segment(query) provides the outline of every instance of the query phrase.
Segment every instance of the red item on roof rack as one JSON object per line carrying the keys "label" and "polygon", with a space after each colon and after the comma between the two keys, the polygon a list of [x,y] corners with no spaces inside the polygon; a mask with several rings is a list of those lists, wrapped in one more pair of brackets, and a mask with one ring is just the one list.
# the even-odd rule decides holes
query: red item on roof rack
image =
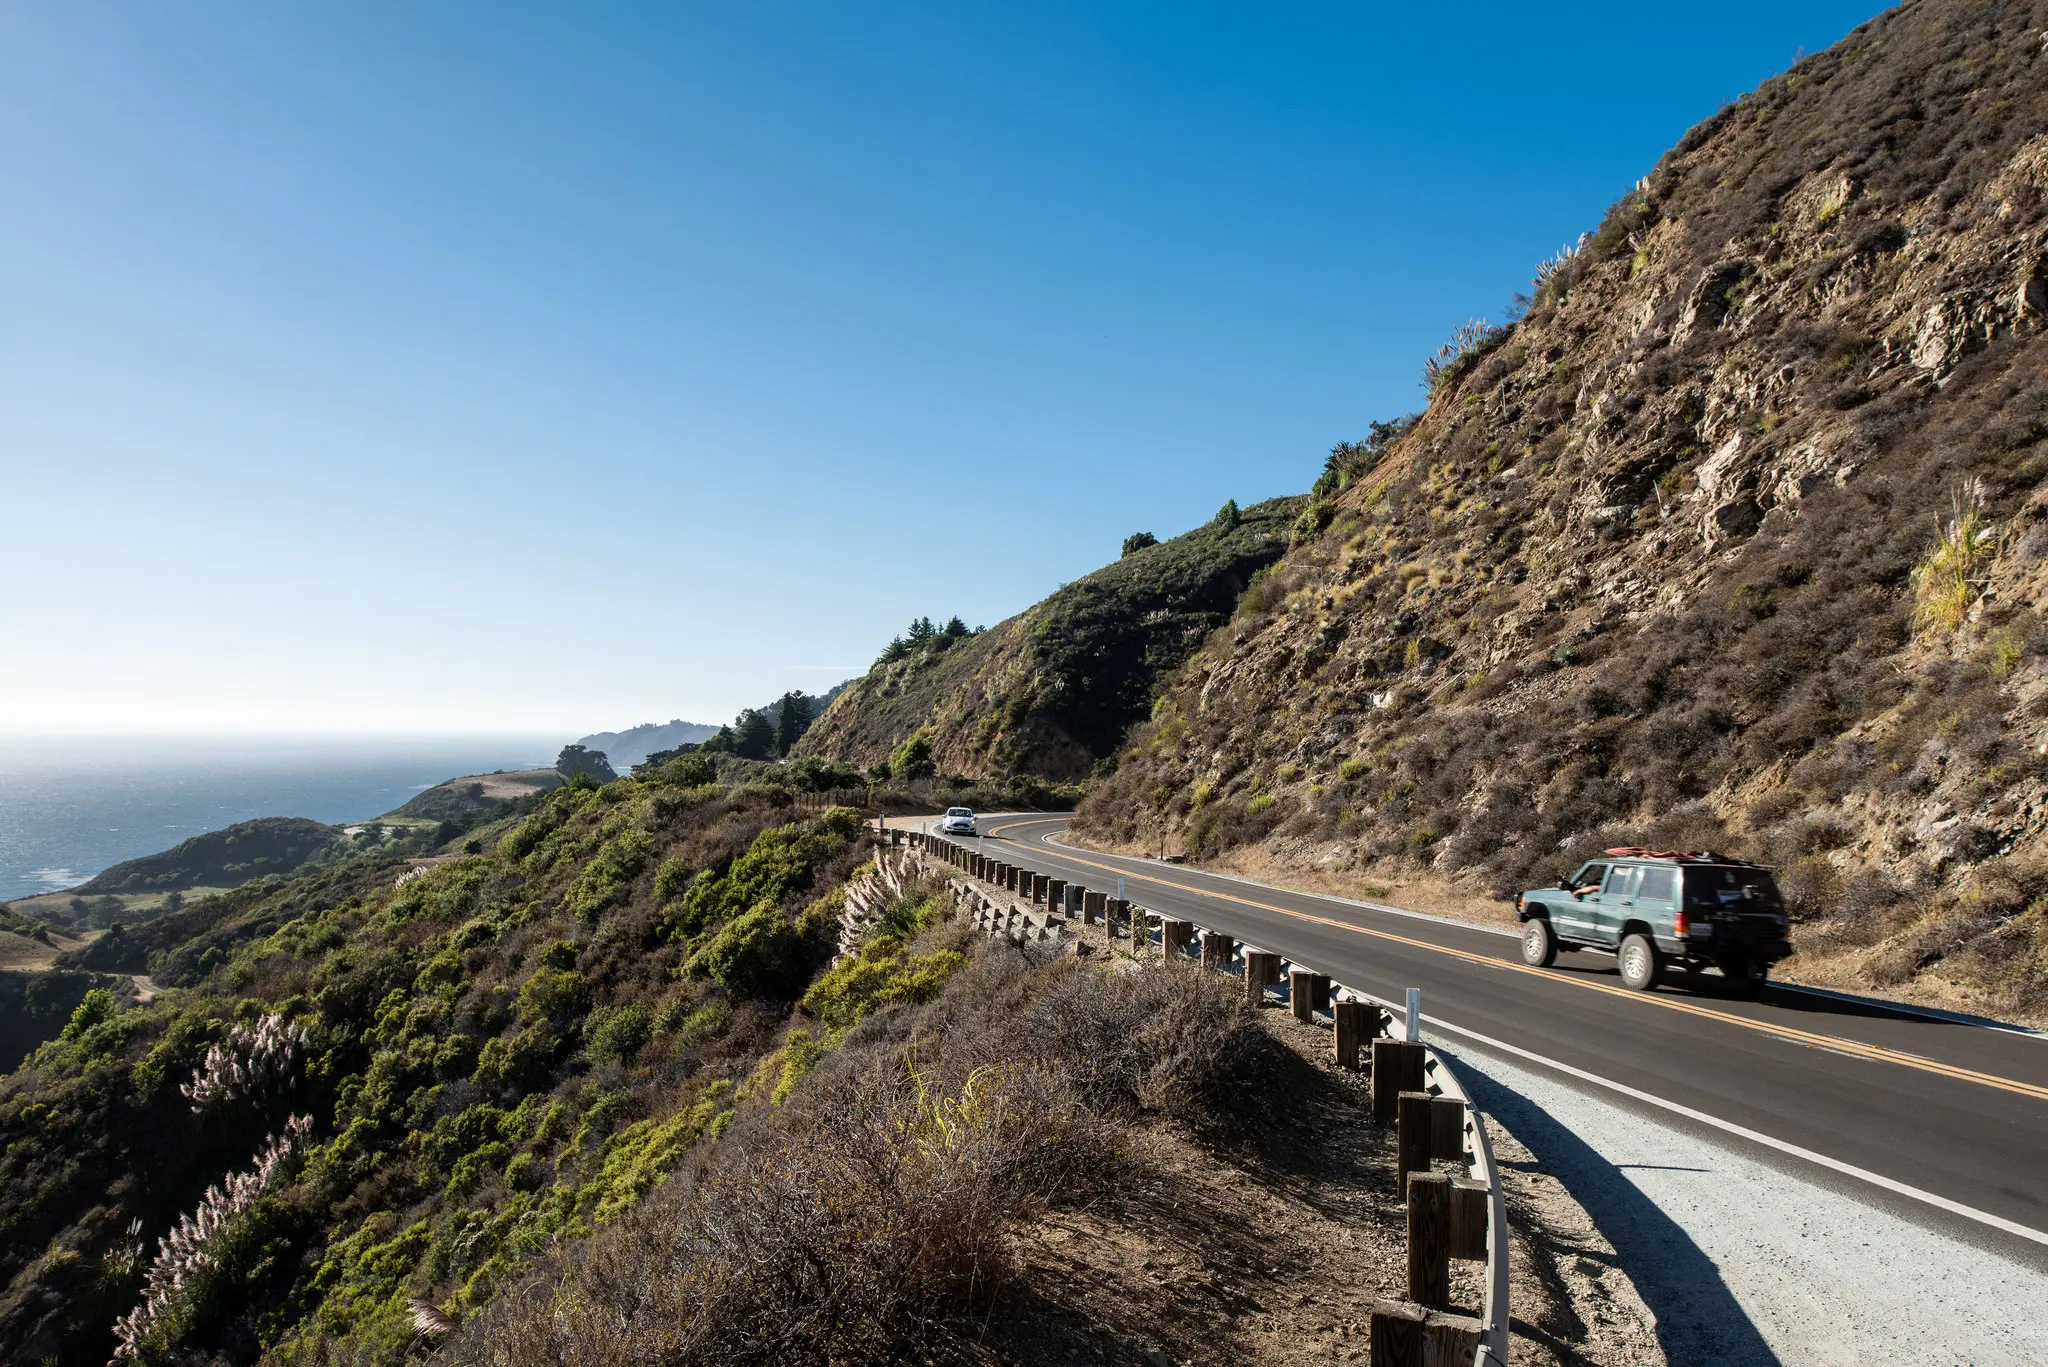
{"label": "red item on roof rack", "polygon": [[1617,857],[1652,858],[1692,862],[1721,863],[1735,862],[1711,850],[1691,851],[1667,850],[1655,850],[1643,847],[1614,847],[1604,851],[1605,855]]}

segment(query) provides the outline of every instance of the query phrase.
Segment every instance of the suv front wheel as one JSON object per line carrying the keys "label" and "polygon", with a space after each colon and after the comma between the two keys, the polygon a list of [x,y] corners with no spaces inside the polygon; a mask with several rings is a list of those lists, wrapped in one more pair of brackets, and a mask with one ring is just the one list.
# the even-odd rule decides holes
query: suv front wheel
{"label": "suv front wheel", "polygon": [[1533,919],[1527,922],[1521,940],[1521,956],[1525,964],[1535,967],[1549,967],[1554,963],[1557,952],[1556,942],[1548,921],[1541,919]]}
{"label": "suv front wheel", "polygon": [[1649,991],[1656,986],[1661,976],[1661,955],[1648,935],[1635,933],[1627,936],[1621,942],[1618,953],[1619,970],[1623,985],[1634,991]]}

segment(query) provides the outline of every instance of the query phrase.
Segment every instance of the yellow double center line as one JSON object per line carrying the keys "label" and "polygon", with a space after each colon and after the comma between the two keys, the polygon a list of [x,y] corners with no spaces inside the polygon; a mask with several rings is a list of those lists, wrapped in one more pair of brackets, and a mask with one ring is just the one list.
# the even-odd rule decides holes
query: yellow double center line
{"label": "yellow double center line", "polygon": [[[1056,857],[1142,883],[1228,902],[1290,918],[1445,955],[1494,969],[1532,974],[1550,983],[1561,983],[1611,995],[1638,1005],[1655,1006],[1733,1025],[1792,1042],[1829,1049],[1880,1062],[1890,1063],[2048,1101],[2048,1088],[1935,1061],[1878,1046],[1739,1016],[1671,997],[1646,995],[1608,984],[1559,975],[1519,963],[1209,889],[1166,880],[1080,857],[1063,846]],[[991,836],[1025,822],[990,828]]]}

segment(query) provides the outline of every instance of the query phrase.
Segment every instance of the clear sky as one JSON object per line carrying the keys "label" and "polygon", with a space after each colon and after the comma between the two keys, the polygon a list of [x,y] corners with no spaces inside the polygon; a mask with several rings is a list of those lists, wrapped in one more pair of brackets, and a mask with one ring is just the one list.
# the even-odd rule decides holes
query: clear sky
{"label": "clear sky", "polygon": [[860,669],[915,614],[992,624],[1111,558],[1127,532],[1182,532],[1222,504],[1304,491],[1333,443],[1421,403],[1421,361],[1457,323],[1501,312],[1541,259],[1588,227],[1692,122],[1875,13],[1871,4],[1785,0],[1663,5],[626,3],[7,0],[0,10],[0,729],[597,730],[674,717],[715,721],[791,687],[820,688]]}

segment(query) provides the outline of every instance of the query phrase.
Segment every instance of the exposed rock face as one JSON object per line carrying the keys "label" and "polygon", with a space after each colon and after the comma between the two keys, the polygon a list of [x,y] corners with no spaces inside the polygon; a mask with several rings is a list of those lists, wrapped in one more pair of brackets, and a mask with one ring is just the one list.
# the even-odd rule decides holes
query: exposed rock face
{"label": "exposed rock face", "polygon": [[1813,949],[1852,955],[1879,982],[1935,973],[2016,1009],[2048,1005],[2039,897],[2048,895],[2040,774],[2048,769],[2043,476],[2048,467],[2048,69],[2044,6],[1926,3],[1888,13],[1694,130],[1540,283],[1526,318],[1446,366],[1426,413],[1380,465],[1338,494],[1335,521],[1273,571],[1285,600],[1251,605],[1190,664],[1083,817],[1112,838],[1168,817],[1199,852],[1248,841],[1434,867],[1503,893],[1622,833],[1739,845],[1784,865]]}

